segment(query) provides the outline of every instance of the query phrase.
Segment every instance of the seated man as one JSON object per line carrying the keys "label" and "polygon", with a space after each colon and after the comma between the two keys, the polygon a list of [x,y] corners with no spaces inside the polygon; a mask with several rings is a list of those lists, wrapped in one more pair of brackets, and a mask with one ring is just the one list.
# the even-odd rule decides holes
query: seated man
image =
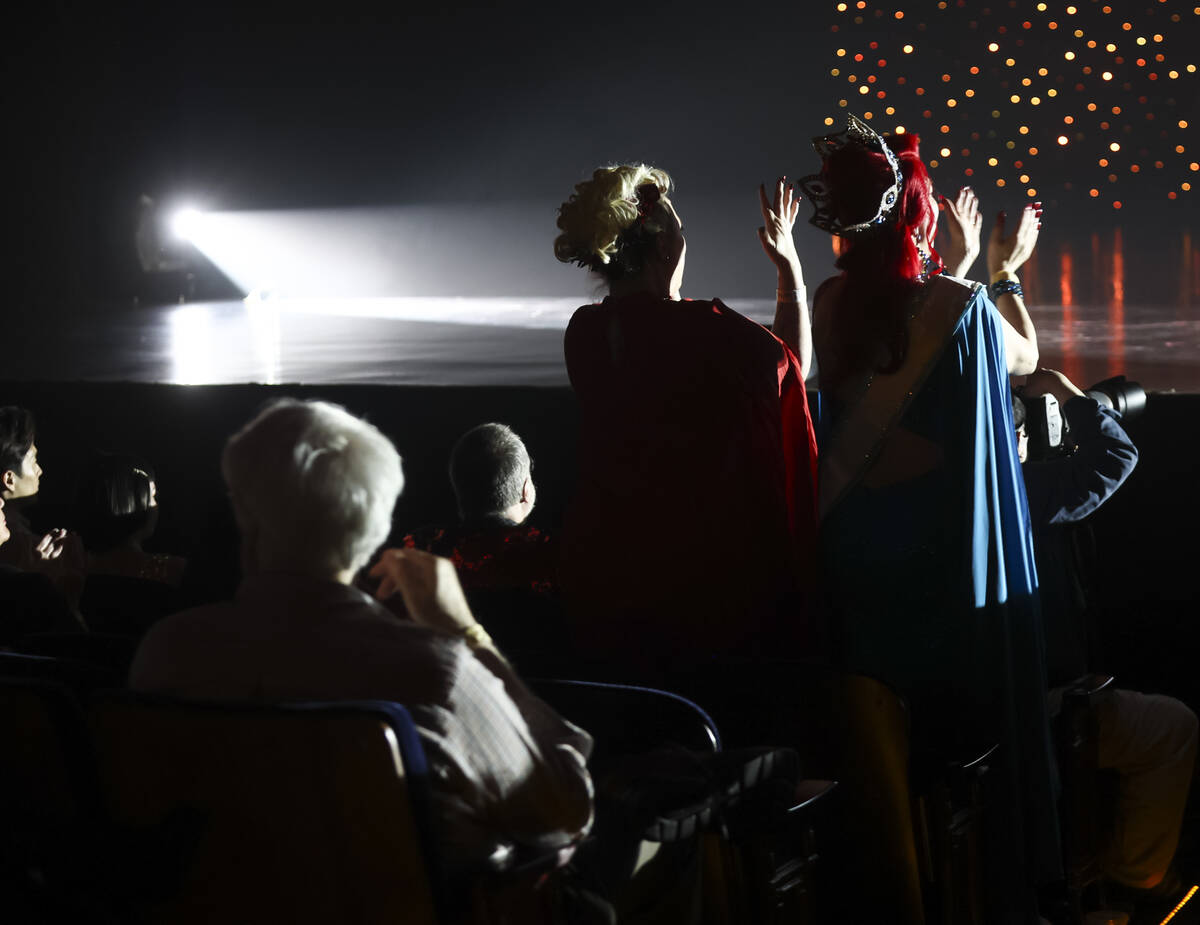
{"label": "seated man", "polygon": [[497,591],[521,589],[546,592],[554,590],[557,551],[548,534],[526,523],[537,497],[532,477],[532,462],[523,441],[511,428],[499,423],[486,423],[467,431],[456,443],[450,456],[449,473],[458,503],[460,522],[456,526],[424,528],[405,537],[402,544],[450,558],[458,569],[460,579],[467,591]]}
{"label": "seated man", "polygon": [[[1062,688],[1089,671],[1085,597],[1079,581],[1072,529],[1116,491],[1136,465],[1138,453],[1119,423],[1119,416],[1085,395],[1059,371],[1040,370],[1029,376],[1023,392],[1026,399],[1048,394],[1058,399],[1075,452],[1041,461],[1026,461],[1025,404],[1014,395],[1014,416],[1030,511],[1045,627],[1048,677],[1052,688]],[[1171,871],[1197,749],[1197,717],[1186,705],[1171,697],[1115,689],[1102,696],[1098,708],[1098,765],[1115,770],[1121,779],[1113,835],[1104,871],[1138,902],[1162,901],[1168,911],[1181,892],[1181,884]]]}
{"label": "seated man", "polygon": [[[7,647],[15,645],[26,635],[40,633],[82,632],[85,628],[78,615],[61,590],[45,575],[19,569],[7,564],[0,564],[0,646]],[[5,516],[5,502],[0,496],[0,548],[10,542],[11,532]]]}
{"label": "seated man", "polygon": [[388,550],[372,572],[382,578],[380,597],[400,591],[411,619],[402,620],[350,584],[356,573],[388,535],[393,508],[403,485],[400,459],[389,440],[374,427],[332,404],[284,400],[266,409],[227,442],[221,463],[241,536],[244,578],[233,601],[180,612],[156,624],[142,641],[130,673],[133,688],[202,699],[379,699],[400,702],[411,710],[428,756],[440,839],[447,869],[469,871],[507,842],[553,849],[569,847],[591,825],[591,783],[585,764],[592,740],[530,693],[470,613],[450,562],[415,550]]}
{"label": "seated man", "polygon": [[[85,563],[82,546],[77,536],[59,528],[39,537],[32,531],[27,518],[11,508],[8,512],[8,521],[11,538],[0,555],[0,561],[22,569],[42,571],[54,579],[73,600],[77,600],[82,586]],[[34,417],[29,410],[15,406],[0,407],[0,498],[7,502],[33,498],[40,491],[40,481],[43,471],[37,460]]]}

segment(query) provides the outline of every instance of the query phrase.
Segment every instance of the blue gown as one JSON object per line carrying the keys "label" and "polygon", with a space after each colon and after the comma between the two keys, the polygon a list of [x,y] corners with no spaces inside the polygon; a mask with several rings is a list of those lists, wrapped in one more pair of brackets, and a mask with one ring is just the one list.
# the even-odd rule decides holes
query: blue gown
{"label": "blue gown", "polygon": [[[1016,447],[1001,318],[982,286],[974,285],[945,345],[927,344],[928,361],[900,388],[892,417],[877,410],[874,423],[881,436],[860,433],[852,466],[843,468],[836,499],[829,500],[821,525],[820,552],[832,610],[832,635],[844,668],[884,680],[904,695],[912,707],[915,739],[939,739],[970,726],[1001,744],[989,822],[993,859],[999,851],[1011,864],[987,899],[996,922],[1037,922],[1031,884],[1062,876],[1056,805],[1057,781],[1046,710],[1044,653],[1028,505]],[[936,450],[938,464],[909,479],[871,479],[868,475],[888,443],[899,437]],[[862,427],[853,410],[823,398],[820,426],[823,479],[826,451],[841,427]]]}

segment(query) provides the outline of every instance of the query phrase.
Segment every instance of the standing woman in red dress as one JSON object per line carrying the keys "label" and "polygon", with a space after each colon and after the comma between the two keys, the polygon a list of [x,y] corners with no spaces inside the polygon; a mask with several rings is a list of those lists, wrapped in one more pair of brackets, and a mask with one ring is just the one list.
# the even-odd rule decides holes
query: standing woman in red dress
{"label": "standing woman in red dress", "polygon": [[772,332],[715,300],[681,300],[686,243],[666,172],[642,164],[598,168],[560,208],[555,255],[588,269],[608,287],[608,297],[576,311],[565,334],[566,365],[581,411],[579,476],[565,527],[563,581],[580,654],[623,668],[630,677],[652,682],[710,666],[714,659],[799,655],[809,632],[805,605],[815,546],[815,442],[804,385],[812,348],[803,278],[791,235],[799,204],[790,184],[780,179],[772,203],[760,187],[761,244],[778,271],[778,301]]}

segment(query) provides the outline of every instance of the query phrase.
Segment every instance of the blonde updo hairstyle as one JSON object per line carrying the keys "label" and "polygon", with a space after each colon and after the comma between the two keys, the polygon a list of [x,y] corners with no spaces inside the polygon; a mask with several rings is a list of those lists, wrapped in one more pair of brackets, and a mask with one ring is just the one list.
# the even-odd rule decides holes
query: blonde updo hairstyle
{"label": "blonde updo hairstyle", "polygon": [[590,179],[577,184],[574,192],[560,208],[557,225],[562,232],[554,242],[555,257],[560,261],[576,263],[593,271],[610,281],[636,275],[642,270],[654,245],[654,237],[664,229],[659,220],[663,204],[673,185],[666,171],[643,164],[602,167],[596,170]]}

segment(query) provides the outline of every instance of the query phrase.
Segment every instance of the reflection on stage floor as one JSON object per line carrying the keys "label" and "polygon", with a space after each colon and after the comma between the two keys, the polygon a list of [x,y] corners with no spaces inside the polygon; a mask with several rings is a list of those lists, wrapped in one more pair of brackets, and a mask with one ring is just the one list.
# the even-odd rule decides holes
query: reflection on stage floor
{"label": "reflection on stage floor", "polygon": [[[8,354],[6,378],[186,383],[349,383],[480,386],[511,385],[558,387],[568,384],[562,357],[562,333],[580,298],[483,299],[379,298],[335,300],[281,299],[199,303],[109,312],[48,332]],[[1126,304],[1123,298],[1092,305],[1076,304],[1068,291],[1061,304],[1033,304],[1043,365],[1061,369],[1081,387],[1122,372],[1152,390],[1200,391],[1200,306]],[[764,323],[770,322],[774,304],[763,300],[729,299],[729,305]]]}

